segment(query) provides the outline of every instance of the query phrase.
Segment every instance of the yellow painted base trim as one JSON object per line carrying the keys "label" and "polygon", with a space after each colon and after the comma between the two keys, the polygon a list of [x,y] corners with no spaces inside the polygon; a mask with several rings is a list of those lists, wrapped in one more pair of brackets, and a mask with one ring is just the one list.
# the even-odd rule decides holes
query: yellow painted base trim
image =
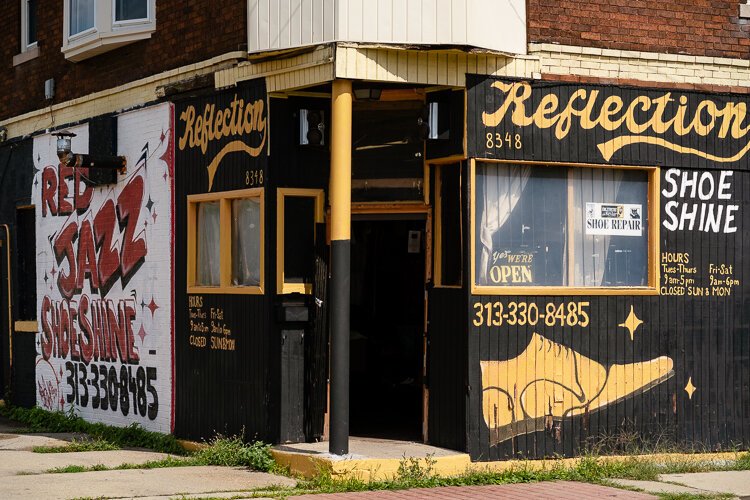
{"label": "yellow painted base trim", "polygon": [[[398,469],[404,458],[339,458],[294,452],[283,451],[272,449],[271,453],[278,464],[289,469],[290,473],[309,478],[327,470],[336,479],[355,478],[365,481],[374,480],[386,480],[396,478]],[[458,452],[453,455],[432,458],[432,469],[435,474],[442,476],[454,476],[465,472],[472,464],[468,454]],[[421,467],[426,467],[425,457],[414,457],[419,459]]]}
{"label": "yellow painted base trim", "polygon": [[[335,458],[318,454],[309,454],[272,449],[271,453],[278,465],[288,468],[291,474],[310,478],[322,472],[328,472],[336,479],[354,478],[365,481],[393,479],[397,474],[398,469],[404,458],[379,459],[375,458]],[[556,467],[571,468],[576,467],[583,458],[574,458],[539,460],[512,460],[489,462],[471,462],[468,454],[458,452],[454,455],[432,458],[432,469],[434,474],[443,477],[457,476],[469,472],[501,472],[516,470],[543,471]],[[690,463],[695,464],[723,460],[737,460],[740,452],[724,452],[722,453],[687,454],[678,453],[645,455],[613,456],[605,456],[597,457],[601,462],[610,463],[637,461],[660,463]],[[427,465],[424,457],[414,457],[419,459],[423,467]]]}

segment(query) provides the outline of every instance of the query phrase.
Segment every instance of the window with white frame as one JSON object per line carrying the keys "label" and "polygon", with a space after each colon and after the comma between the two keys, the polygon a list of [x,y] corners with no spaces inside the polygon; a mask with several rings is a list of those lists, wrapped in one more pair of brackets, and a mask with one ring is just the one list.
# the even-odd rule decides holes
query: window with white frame
{"label": "window with white frame", "polygon": [[155,30],[155,0],[64,0],[64,31],[62,51],[68,60],[77,62],[137,41],[148,39]]}
{"label": "window with white frame", "polygon": [[22,52],[34,47],[37,45],[37,10],[38,0],[22,0],[22,45],[21,50]]}

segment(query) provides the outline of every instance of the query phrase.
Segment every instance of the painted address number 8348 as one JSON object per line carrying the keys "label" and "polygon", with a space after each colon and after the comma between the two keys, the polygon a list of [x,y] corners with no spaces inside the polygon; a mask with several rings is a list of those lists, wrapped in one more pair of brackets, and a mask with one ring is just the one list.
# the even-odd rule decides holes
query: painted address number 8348
{"label": "painted address number 8348", "polygon": [[547,303],[541,312],[537,303],[517,302],[510,302],[505,305],[500,301],[483,303],[478,302],[474,304],[475,315],[473,321],[474,326],[498,326],[507,325],[512,326],[516,325],[521,326],[527,325],[534,326],[541,322],[548,327],[561,326],[576,326],[585,327],[589,325],[590,319],[587,310],[589,306],[589,301],[575,302]]}

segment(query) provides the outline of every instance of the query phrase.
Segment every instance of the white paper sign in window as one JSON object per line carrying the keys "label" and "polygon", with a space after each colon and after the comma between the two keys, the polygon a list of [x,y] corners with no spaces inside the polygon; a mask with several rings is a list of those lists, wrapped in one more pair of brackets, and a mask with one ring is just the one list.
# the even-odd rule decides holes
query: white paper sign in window
{"label": "white paper sign in window", "polygon": [[639,204],[605,203],[594,203],[590,202],[586,204],[586,222],[585,231],[587,235],[639,236],[643,236],[643,206]]}

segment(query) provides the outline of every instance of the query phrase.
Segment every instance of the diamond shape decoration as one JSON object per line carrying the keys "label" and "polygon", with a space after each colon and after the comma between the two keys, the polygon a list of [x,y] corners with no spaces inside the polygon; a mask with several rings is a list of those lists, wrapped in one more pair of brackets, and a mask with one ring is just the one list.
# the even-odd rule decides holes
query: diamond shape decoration
{"label": "diamond shape decoration", "polygon": [[619,327],[623,327],[628,330],[630,335],[631,341],[634,340],[634,333],[643,322],[643,321],[639,319],[635,313],[632,305],[631,304],[630,312],[624,322],[618,325]]}

